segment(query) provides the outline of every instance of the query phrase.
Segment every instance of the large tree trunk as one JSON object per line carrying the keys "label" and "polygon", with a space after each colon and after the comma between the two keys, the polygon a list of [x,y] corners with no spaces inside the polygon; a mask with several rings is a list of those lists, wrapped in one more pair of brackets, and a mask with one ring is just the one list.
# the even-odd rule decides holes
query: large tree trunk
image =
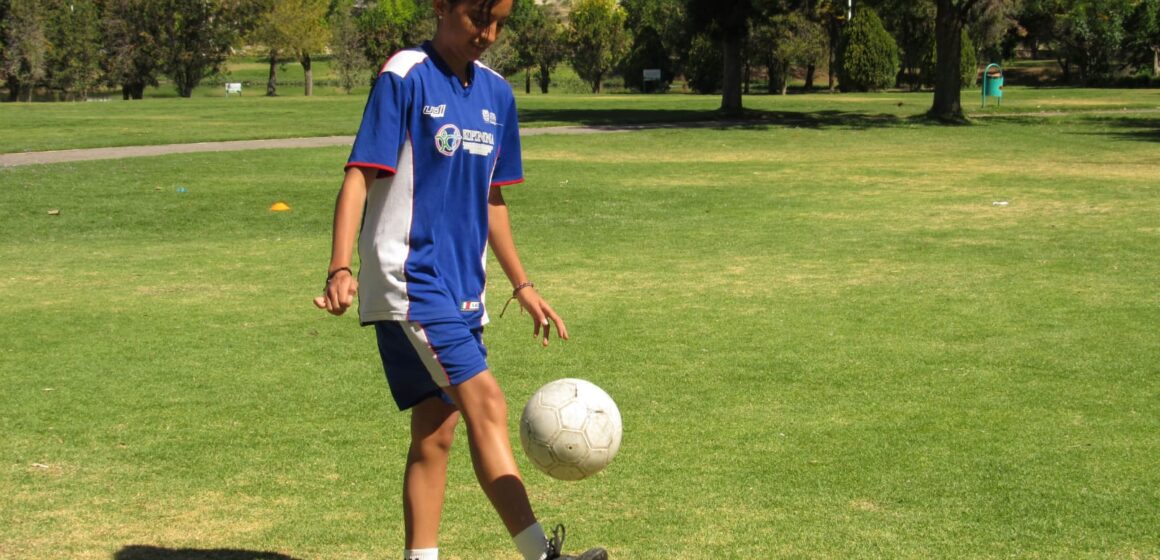
{"label": "large tree trunk", "polygon": [[741,83],[742,65],[741,56],[742,40],[739,35],[728,35],[723,41],[723,61],[724,65],[723,82],[723,89],[721,111],[727,116],[740,116],[742,112],[742,96]]}
{"label": "large tree trunk", "polygon": [[1160,77],[1160,46],[1153,46],[1154,58],[1153,76]]}
{"label": "large tree trunk", "polygon": [[306,97],[312,96],[313,90],[313,85],[312,62],[311,57],[309,53],[301,53],[300,62],[304,70],[305,82],[305,91],[304,93]]}
{"label": "large tree trunk", "polygon": [[807,93],[813,89],[816,70],[816,66],[812,64],[807,66],[806,72],[804,88]]}
{"label": "large tree trunk", "polygon": [[965,121],[961,104],[961,58],[963,21],[958,10],[953,4],[952,0],[938,0],[936,20],[936,43],[937,65],[935,73],[934,102],[927,116],[946,122],[961,122]]}
{"label": "large tree trunk", "polygon": [[531,74],[532,68],[525,69],[525,94],[531,94]]}
{"label": "large tree trunk", "polygon": [[277,55],[276,51],[271,50],[269,57],[269,69],[266,95],[271,97],[276,96],[277,78]]}

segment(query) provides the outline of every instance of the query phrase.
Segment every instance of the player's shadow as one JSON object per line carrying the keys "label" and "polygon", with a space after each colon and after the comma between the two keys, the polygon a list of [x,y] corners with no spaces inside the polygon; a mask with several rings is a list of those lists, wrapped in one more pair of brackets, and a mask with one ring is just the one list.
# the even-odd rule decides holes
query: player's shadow
{"label": "player's shadow", "polygon": [[123,548],[113,555],[113,560],[301,560],[280,553],[233,549],[194,549],[188,548],[178,549],[141,545],[130,545]]}

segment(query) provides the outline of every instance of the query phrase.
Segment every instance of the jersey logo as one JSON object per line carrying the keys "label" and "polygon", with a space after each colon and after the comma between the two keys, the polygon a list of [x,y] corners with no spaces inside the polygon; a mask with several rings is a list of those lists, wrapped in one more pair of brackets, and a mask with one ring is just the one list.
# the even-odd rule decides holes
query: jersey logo
{"label": "jersey logo", "polygon": [[470,154],[480,156],[488,156],[492,153],[495,143],[494,134],[487,132],[465,129],[462,132],[463,148]]}
{"label": "jersey logo", "polygon": [[494,125],[498,125],[498,119],[496,114],[486,109],[482,110],[482,118],[486,123]]}
{"label": "jersey logo", "polygon": [[439,129],[434,137],[436,149],[445,156],[452,156],[458,149],[462,140],[462,136],[458,127],[453,124],[446,124]]}
{"label": "jersey logo", "polygon": [[445,114],[446,108],[446,104],[436,106],[432,106],[428,105],[423,107],[422,114],[430,116],[434,118],[443,118]]}
{"label": "jersey logo", "polygon": [[460,312],[474,312],[479,311],[482,307],[482,303],[479,301],[466,300],[461,302],[460,307]]}

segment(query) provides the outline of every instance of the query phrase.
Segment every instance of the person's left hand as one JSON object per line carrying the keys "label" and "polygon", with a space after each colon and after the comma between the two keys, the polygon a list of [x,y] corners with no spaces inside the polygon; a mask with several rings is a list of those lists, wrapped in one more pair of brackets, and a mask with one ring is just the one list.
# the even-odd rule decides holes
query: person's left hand
{"label": "person's left hand", "polygon": [[541,339],[541,344],[545,347],[549,345],[550,333],[554,323],[558,338],[565,340],[569,338],[564,321],[552,308],[547,301],[541,297],[533,286],[529,286],[518,291],[515,295],[523,309],[528,311],[531,315],[534,323],[533,336]]}

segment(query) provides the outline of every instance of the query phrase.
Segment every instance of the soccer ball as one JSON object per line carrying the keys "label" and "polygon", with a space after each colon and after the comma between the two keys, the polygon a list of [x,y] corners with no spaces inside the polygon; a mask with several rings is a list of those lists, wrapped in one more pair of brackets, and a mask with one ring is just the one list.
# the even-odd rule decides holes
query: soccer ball
{"label": "soccer ball", "polygon": [[520,440],[525,453],[537,468],[554,478],[573,481],[585,478],[599,471],[609,464],[619,450],[622,433],[621,416],[615,403],[607,393],[588,381],[568,378],[550,382],[533,394],[523,411],[520,423]]}

